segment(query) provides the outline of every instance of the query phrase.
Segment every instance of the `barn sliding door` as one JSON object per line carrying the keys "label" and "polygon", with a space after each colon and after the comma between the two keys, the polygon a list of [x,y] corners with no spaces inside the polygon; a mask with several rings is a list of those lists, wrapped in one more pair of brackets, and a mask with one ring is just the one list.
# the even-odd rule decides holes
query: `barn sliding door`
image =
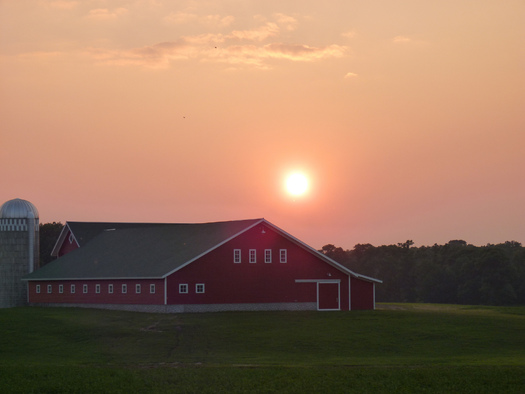
{"label": "barn sliding door", "polygon": [[318,297],[317,301],[318,305],[318,310],[340,310],[340,283],[329,283],[317,282],[317,289]]}

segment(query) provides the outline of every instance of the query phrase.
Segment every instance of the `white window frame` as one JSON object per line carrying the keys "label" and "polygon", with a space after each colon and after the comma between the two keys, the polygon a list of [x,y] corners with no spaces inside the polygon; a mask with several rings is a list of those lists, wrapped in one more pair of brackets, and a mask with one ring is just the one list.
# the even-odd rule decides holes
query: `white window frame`
{"label": "white window frame", "polygon": [[39,294],[41,293],[41,286],[42,285],[38,284],[36,286],[36,293]]}
{"label": "white window frame", "polygon": [[48,294],[52,294],[52,284],[48,284],[47,287],[47,292]]}
{"label": "white window frame", "polygon": [[257,259],[256,254],[256,249],[249,249],[249,263],[256,263]]}
{"label": "white window frame", "polygon": [[233,254],[233,262],[236,263],[241,263],[241,249],[234,249]]}
{"label": "white window frame", "polygon": [[71,284],[70,288],[70,292],[71,294],[75,294],[76,290],[76,288],[75,284]]}
{"label": "white window frame", "polygon": [[198,294],[204,294],[205,292],[205,284],[203,283],[197,283],[195,286],[195,292]]}
{"label": "white window frame", "polygon": [[113,294],[114,290],[114,285],[112,284],[108,284],[108,294]]}
{"label": "white window frame", "polygon": [[270,249],[265,249],[265,263],[272,263],[272,250]]}
{"label": "white window frame", "polygon": [[69,243],[72,244],[74,240],[74,237],[72,233],[70,233],[68,239]]}
{"label": "white window frame", "polygon": [[135,292],[136,294],[140,294],[141,292],[141,284],[136,284],[135,288]]}
{"label": "white window frame", "polygon": [[189,288],[188,284],[184,283],[180,284],[179,285],[179,293],[182,294],[187,294],[189,290]]}
{"label": "white window frame", "polygon": [[100,284],[96,284],[95,287],[95,292],[96,294],[100,294],[101,290],[101,288]]}
{"label": "white window frame", "polygon": [[155,288],[155,284],[150,284],[150,294],[155,294],[156,290]]}
{"label": "white window frame", "polygon": [[127,294],[127,284],[122,284],[121,290],[122,294]]}
{"label": "white window frame", "polygon": [[61,295],[64,291],[64,287],[63,284],[60,284],[59,287],[59,292]]}
{"label": "white window frame", "polygon": [[88,292],[88,286],[87,284],[83,284],[83,294],[87,294]]}
{"label": "white window frame", "polygon": [[280,263],[287,263],[287,249],[280,249],[279,256]]}

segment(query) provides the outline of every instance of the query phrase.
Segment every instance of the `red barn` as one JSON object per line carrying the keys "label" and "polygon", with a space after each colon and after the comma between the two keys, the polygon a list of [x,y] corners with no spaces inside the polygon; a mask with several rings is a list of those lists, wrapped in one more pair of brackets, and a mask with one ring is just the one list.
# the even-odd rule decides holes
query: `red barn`
{"label": "red barn", "polygon": [[28,282],[28,302],[33,305],[72,306],[159,312],[190,312],[236,310],[350,310],[375,308],[375,284],[382,281],[358,274],[320,253],[264,219],[195,224],[95,223],[67,222],[52,253],[59,258],[24,277]]}

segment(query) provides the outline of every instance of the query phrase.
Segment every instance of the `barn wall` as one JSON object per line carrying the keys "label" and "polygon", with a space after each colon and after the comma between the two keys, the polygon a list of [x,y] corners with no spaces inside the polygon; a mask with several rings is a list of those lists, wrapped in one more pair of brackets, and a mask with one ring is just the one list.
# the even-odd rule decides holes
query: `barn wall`
{"label": "barn wall", "polygon": [[69,238],[70,240],[71,231],[68,231],[60,248],[58,251],[58,257],[60,257],[78,248],[78,246],[75,240],[70,241]]}
{"label": "barn wall", "polygon": [[[296,283],[296,279],[341,279],[341,310],[348,310],[348,276],[295,244],[264,225],[260,225],[246,232],[169,276],[168,279],[167,304],[227,304],[250,303],[317,303],[317,283]],[[241,263],[234,263],[234,249],[241,249]],[[256,249],[256,263],[249,263],[249,249]],[[265,249],[272,249],[272,263],[265,263]],[[287,249],[287,263],[280,263],[280,249]],[[179,284],[188,284],[188,293],[182,295],[179,291]],[[196,284],[204,284],[205,292],[201,294],[196,292]]]}
{"label": "barn wall", "polygon": [[374,309],[374,284],[370,282],[351,277],[351,310],[363,310]]}
{"label": "barn wall", "polygon": [[[28,281],[29,303],[70,303],[93,304],[105,303],[110,304],[164,304],[164,279],[156,280],[94,280],[62,281],[58,280],[54,281]],[[155,284],[155,293],[151,295],[150,290],[150,284]],[[108,291],[108,284],[113,284],[113,292],[111,295]],[[122,293],[122,284],[127,284],[127,293]],[[138,295],[136,291],[136,284],[141,284],[141,291]],[[88,284],[88,292],[83,294],[83,285]],[[75,283],[75,294],[71,293],[71,285]],[[100,283],[100,293],[96,293],[96,285]],[[52,292],[48,293],[47,285],[52,285]],[[63,293],[59,292],[59,285],[63,285]],[[36,293],[37,285],[40,285],[40,293]]]}

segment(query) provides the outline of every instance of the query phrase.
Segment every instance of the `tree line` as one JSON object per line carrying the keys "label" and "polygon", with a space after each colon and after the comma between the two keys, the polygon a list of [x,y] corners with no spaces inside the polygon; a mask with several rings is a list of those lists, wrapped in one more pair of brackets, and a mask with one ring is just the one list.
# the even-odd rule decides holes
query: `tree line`
{"label": "tree line", "polygon": [[39,233],[40,251],[39,255],[40,261],[40,267],[45,265],[55,259],[55,258],[51,256],[51,253],[55,244],[56,243],[64,225],[60,222],[52,222],[52,223],[39,224]]}
{"label": "tree line", "polygon": [[498,305],[510,305],[525,304],[525,248],[518,242],[510,241],[500,244],[490,244],[480,247],[468,244],[462,240],[453,240],[443,245],[413,247],[413,240],[408,241],[396,245],[376,246],[369,244],[356,244],[352,250],[344,250],[331,244],[323,246],[320,252],[358,273],[382,280],[384,283],[376,285],[376,301],[381,302],[411,302]]}

